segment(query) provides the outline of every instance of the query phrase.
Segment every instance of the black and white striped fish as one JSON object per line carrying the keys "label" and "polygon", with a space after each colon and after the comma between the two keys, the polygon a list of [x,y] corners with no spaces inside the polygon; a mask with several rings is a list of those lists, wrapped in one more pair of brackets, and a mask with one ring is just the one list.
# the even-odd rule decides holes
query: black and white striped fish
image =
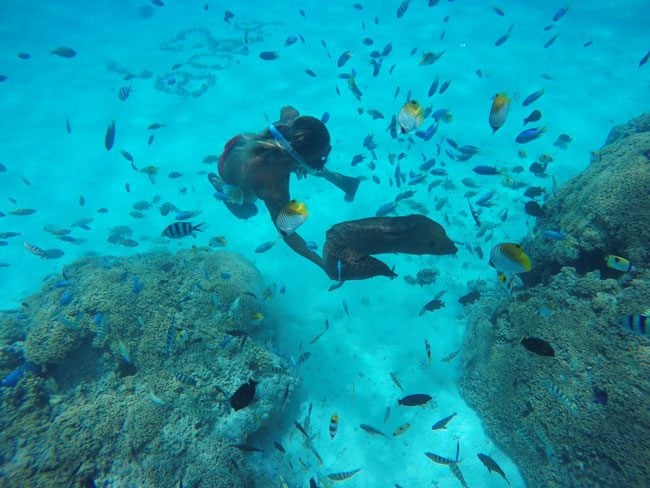
{"label": "black and white striped fish", "polygon": [[118,93],[118,97],[121,101],[125,101],[129,96],[132,91],[132,86],[124,86],[119,89]]}
{"label": "black and white striped fish", "polygon": [[176,222],[169,225],[163,230],[162,235],[166,237],[173,238],[180,238],[185,237],[189,235],[193,235],[194,231],[204,231],[201,227],[203,223],[197,224],[199,225],[194,225],[190,222],[184,221],[179,221],[181,222]]}

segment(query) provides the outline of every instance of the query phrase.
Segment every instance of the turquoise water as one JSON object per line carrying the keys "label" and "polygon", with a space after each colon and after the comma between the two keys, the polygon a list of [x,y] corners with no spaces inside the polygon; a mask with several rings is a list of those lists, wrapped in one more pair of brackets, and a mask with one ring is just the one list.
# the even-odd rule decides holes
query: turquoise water
{"label": "turquoise water", "polygon": [[[215,198],[204,174],[216,168],[202,162],[207,155],[219,155],[225,142],[237,133],[260,131],[286,104],[317,118],[327,111],[333,148],[328,168],[365,178],[353,203],[345,203],[339,190],[315,178],[292,182],[292,196],[307,203],[311,214],[299,234],[322,245],[326,229],[338,222],[371,216],[400,191],[387,184],[394,172],[388,154],[404,152],[401,168],[406,173],[448,146],[444,138],[478,146],[481,152],[467,163],[442,157],[455,188],[425,190],[432,177],[417,187],[415,198],[444,227],[455,241],[481,244],[486,254],[496,242],[519,241],[530,232],[534,220],[523,212],[521,193],[503,184],[501,176],[478,176],[470,169],[478,164],[509,168],[529,165],[545,152],[554,155],[548,171],[560,185],[584,170],[614,124],[623,123],[647,109],[650,96],[650,66],[637,66],[650,47],[647,31],[647,2],[576,2],[557,23],[551,18],[563,4],[500,2],[505,17],[498,16],[487,2],[442,2],[429,8],[426,1],[412,1],[401,19],[395,15],[399,2],[363,2],[360,10],[350,2],[248,2],[244,5],[168,0],[163,7],[137,2],[25,2],[8,0],[0,8],[0,74],[7,77],[0,85],[0,162],[7,168],[1,175],[0,232],[20,232],[0,248],[0,308],[17,308],[24,297],[38,290],[44,278],[59,273],[64,265],[86,255],[127,255],[163,248],[173,251],[207,244],[213,236],[225,235],[228,249],[252,260],[267,283],[284,282],[287,291],[265,305],[266,327],[273,327],[271,347],[285,357],[296,356],[321,329],[326,314],[332,329],[308,350],[313,354],[301,369],[304,382],[290,413],[302,419],[313,402],[312,424],[322,428],[318,445],[326,473],[364,468],[344,486],[458,486],[448,468],[430,463],[421,453],[429,450],[453,458],[457,440],[461,441],[461,468],[469,486],[500,486],[505,483],[476,460],[475,452],[489,453],[505,471],[512,486],[525,486],[517,468],[483,431],[480,418],[461,400],[456,387],[458,362],[442,363],[438,359],[461,347],[465,315],[456,298],[468,292],[468,281],[481,280],[496,284],[492,267],[462,247],[456,256],[383,256],[401,277],[352,282],[329,294],[330,279],[281,243],[262,255],[253,252],[260,243],[277,238],[273,223],[263,214],[247,221],[236,220]],[[386,128],[409,94],[425,107],[449,109],[454,120],[442,123],[431,141],[392,139]],[[181,241],[160,240],[160,231],[172,221],[152,207],[140,220],[130,216],[134,203],[158,196],[184,210],[198,210],[206,232]],[[483,210],[482,219],[496,224],[489,242],[476,238],[461,179],[472,177],[480,194],[495,190],[494,206]],[[410,391],[435,392],[438,408],[403,411],[393,406],[390,422],[382,426],[385,407],[393,404],[398,394],[388,375],[393,370]],[[492,98],[496,92],[506,92],[513,100],[505,126],[494,135],[487,121]],[[548,130],[541,138],[521,146],[514,142],[523,120],[535,108],[544,114],[538,125]],[[357,427],[361,422],[381,427],[387,434],[404,421],[413,425],[408,433],[394,439],[371,438]],[[434,285],[408,286],[401,278],[423,268],[436,268],[440,274]],[[363,163],[351,168],[352,156],[360,153],[373,160],[361,142],[371,133],[378,145],[375,171]],[[129,248],[108,243],[109,228],[130,225],[137,247]],[[292,486],[306,486],[312,472],[295,463],[283,473]],[[369,53],[393,43],[378,76],[373,77]],[[28,252],[22,243],[64,251],[62,258],[46,260]],[[421,307],[443,289],[446,308],[419,317]],[[159,170],[154,180],[132,169],[119,150],[132,154],[137,168],[153,165]],[[362,97],[358,102],[339,75],[354,69]],[[76,242],[64,242],[44,230],[45,225],[71,229]],[[325,430],[334,411],[342,418],[337,438],[331,443]],[[452,82],[445,94],[426,95],[435,76]],[[430,424],[454,412],[459,412],[447,430],[431,432]],[[105,129],[113,119],[117,125],[113,150],[104,149]],[[540,179],[525,171],[518,180],[551,189],[552,178]],[[432,65],[419,66],[423,51],[446,52]],[[72,59],[53,55],[48,51],[66,45],[78,53]],[[545,94],[529,107],[521,107],[523,98],[542,88]],[[552,145],[562,132],[573,138],[565,151]],[[343,68],[336,68],[337,57],[348,49],[353,55]],[[279,51],[278,59],[266,61],[257,57],[260,51]],[[494,42],[514,24],[510,38],[498,48]],[[378,109],[386,118],[375,120],[360,110]],[[291,456],[310,456],[294,441]],[[423,340],[431,342],[433,362],[427,361]],[[124,86],[134,88],[126,101],[117,97]],[[10,215],[11,211],[29,208],[37,212],[23,216]],[[284,41],[291,35],[305,38],[286,48]],[[267,453],[259,458],[271,467],[275,458]],[[235,14],[228,24],[223,20],[225,7]],[[398,216],[413,212],[407,205],[399,206]],[[498,216],[507,207],[510,215],[504,224]],[[560,34],[549,48],[542,47],[554,34]],[[177,180],[166,176],[174,170],[184,175]],[[438,210],[433,207],[445,196],[449,201]],[[360,42],[365,36],[375,40],[371,47]],[[72,224],[89,218],[86,229]],[[165,124],[157,130],[146,129],[152,123]],[[342,299],[348,302],[350,317],[343,310]],[[193,79],[184,86],[183,72]]]}

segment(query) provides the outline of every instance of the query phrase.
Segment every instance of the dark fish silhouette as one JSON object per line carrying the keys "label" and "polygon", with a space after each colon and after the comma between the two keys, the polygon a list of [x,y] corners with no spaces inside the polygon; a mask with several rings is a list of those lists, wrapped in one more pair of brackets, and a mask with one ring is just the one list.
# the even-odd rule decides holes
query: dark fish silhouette
{"label": "dark fish silhouette", "polygon": [[369,434],[374,436],[375,435],[384,436],[382,437],[387,437],[385,434],[376,428],[370,425],[366,424],[360,424],[360,428]]}
{"label": "dark fish silhouette", "polygon": [[524,210],[526,214],[535,217],[541,217],[545,215],[545,210],[536,202],[532,200],[526,202]]}
{"label": "dark fish silhouette", "polygon": [[454,413],[442,419],[437,422],[432,426],[432,430],[446,429],[446,425],[458,414],[455,411]]}
{"label": "dark fish silhouette", "polygon": [[404,15],[408,8],[410,3],[410,0],[404,0],[399,6],[396,12],[396,18],[400,18]]}
{"label": "dark fish silhouette", "polygon": [[[638,66],[640,67],[647,63],[650,58],[650,51],[647,52],[639,62],[639,64]],[[586,45],[585,46],[586,48]]]}
{"label": "dark fish silhouette", "polygon": [[278,58],[280,54],[276,51],[264,51],[259,54],[259,58],[263,60],[274,60]]}
{"label": "dark fish silhouette", "polygon": [[501,468],[490,456],[480,453],[476,454],[482,463],[483,463],[490,473],[493,471],[496,472],[504,478],[509,486],[510,484],[504,472]]}
{"label": "dark fish silhouette", "polygon": [[64,58],[71,58],[75,57],[77,53],[72,49],[68,47],[63,46],[57,48],[50,51],[51,53]]}
{"label": "dark fish silhouette", "polygon": [[530,122],[535,122],[539,120],[540,120],[542,115],[540,111],[536,109],[537,110],[534,110],[525,118],[523,120],[524,125],[529,123]]}
{"label": "dark fish silhouette", "polygon": [[237,389],[230,399],[230,403],[234,410],[237,411],[249,405],[253,400],[255,396],[257,382],[251,379],[249,382],[244,384]]}
{"label": "dark fish silhouette", "polygon": [[434,311],[445,307],[445,303],[442,301],[438,299],[433,299],[424,305],[424,306],[420,311],[418,316],[422,316],[426,311]]}
{"label": "dark fish silhouette", "polygon": [[429,395],[425,394],[411,394],[413,395],[408,395],[403,398],[398,400],[398,405],[411,406],[418,406],[423,405],[429,402],[433,398]]}
{"label": "dark fish silhouette", "polygon": [[462,296],[457,301],[464,306],[473,303],[479,299],[481,295],[480,291],[476,289]]}
{"label": "dark fish silhouette", "polygon": [[542,356],[553,357],[555,356],[555,352],[551,345],[547,342],[543,340],[538,338],[531,337],[529,338],[523,338],[519,341],[526,349],[534,353]]}
{"label": "dark fish silhouette", "polygon": [[525,107],[531,104],[537,100],[545,93],[545,89],[543,88],[527,96],[522,103],[522,106]]}
{"label": "dark fish silhouette", "polygon": [[105,147],[107,151],[111,150],[113,146],[115,138],[115,121],[111,121],[111,122],[106,131],[105,138]]}

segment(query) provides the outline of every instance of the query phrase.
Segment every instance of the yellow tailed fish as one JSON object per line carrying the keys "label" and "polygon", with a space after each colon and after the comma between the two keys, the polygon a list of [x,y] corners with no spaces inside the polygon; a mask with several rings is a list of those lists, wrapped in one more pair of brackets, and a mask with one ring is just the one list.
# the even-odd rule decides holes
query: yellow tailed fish
{"label": "yellow tailed fish", "polygon": [[506,120],[511,101],[507,94],[503,93],[498,93],[494,96],[489,116],[489,123],[494,133],[503,126]]}
{"label": "yellow tailed fish", "polygon": [[400,133],[403,134],[407,133],[421,125],[424,119],[423,115],[424,111],[421,105],[415,100],[411,100],[403,105],[398,115],[398,128]]}
{"label": "yellow tailed fish", "polygon": [[285,237],[294,233],[305,221],[309,215],[308,209],[304,203],[295,200],[291,200],[283,206],[276,220],[276,225],[281,235]]}

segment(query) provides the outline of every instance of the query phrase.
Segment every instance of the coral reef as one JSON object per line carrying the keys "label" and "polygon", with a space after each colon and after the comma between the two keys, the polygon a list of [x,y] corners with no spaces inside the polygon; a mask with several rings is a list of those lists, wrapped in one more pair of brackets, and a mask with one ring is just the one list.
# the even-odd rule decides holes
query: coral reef
{"label": "coral reef", "polygon": [[[531,277],[522,276],[527,286],[509,299],[495,291],[468,307],[468,326],[463,349],[464,362],[460,381],[461,394],[482,416],[487,431],[517,463],[530,487],[650,486],[650,467],[647,462],[650,401],[650,359],[646,351],[648,339],[624,330],[617,325],[617,318],[647,310],[650,285],[650,202],[648,160],[644,154],[650,147],[650,114],[614,130],[590,167],[563,187],[547,204],[547,215],[538,221],[538,230],[553,229],[569,233],[570,239],[549,243],[540,231],[523,243],[535,266]],[[626,273],[605,268],[604,256],[611,253],[630,258],[638,270]],[[554,357],[533,354],[520,343],[523,337],[540,338],[554,348]]]}
{"label": "coral reef", "polygon": [[[40,292],[24,300],[22,310],[0,313],[1,340],[0,371],[4,377],[18,366],[23,373],[16,385],[1,390],[0,476],[12,486],[75,486],[94,481],[97,486],[176,486],[181,478],[184,486],[234,487],[255,485],[246,454],[229,446],[246,442],[246,437],[278,420],[287,397],[301,383],[295,370],[254,338],[263,335],[258,323],[263,283],[261,276],[250,262],[230,252],[193,249],[173,255],[162,251],[125,258],[84,258],[64,268],[63,276],[49,279]],[[229,396],[252,377],[259,383],[253,403],[235,412],[230,408]]]}
{"label": "coral reef", "polygon": [[560,230],[569,236],[567,240],[558,242],[534,238],[524,242],[524,246],[534,263],[544,263],[521,277],[527,285],[545,282],[563,266],[573,266],[580,274],[598,269],[611,278],[619,275],[605,267],[604,255],[612,254],[622,256],[630,260],[638,268],[650,266],[650,248],[648,244],[648,230],[650,226],[650,113],[636,118],[628,123],[613,129],[607,139],[607,145],[592,155],[592,162],[585,171],[571,180],[544,204],[545,215],[537,219],[536,230]]}

